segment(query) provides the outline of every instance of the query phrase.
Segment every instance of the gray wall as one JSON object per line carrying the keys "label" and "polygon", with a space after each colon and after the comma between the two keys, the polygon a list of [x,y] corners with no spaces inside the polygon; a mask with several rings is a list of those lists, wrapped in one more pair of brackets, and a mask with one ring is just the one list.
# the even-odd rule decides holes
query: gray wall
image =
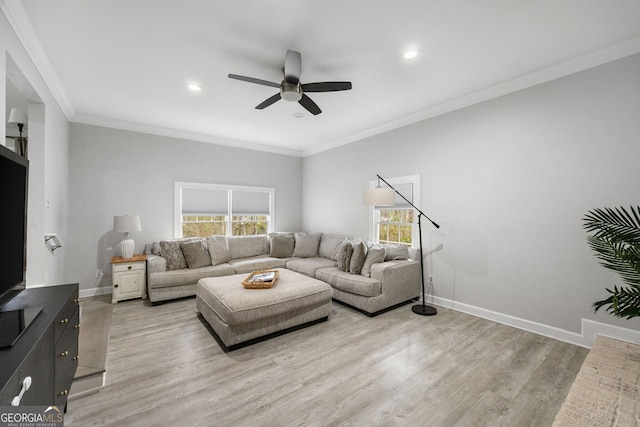
{"label": "gray wall", "polygon": [[80,282],[81,291],[97,288],[96,269],[102,269],[105,274],[99,293],[110,289],[110,258],[118,253],[117,244],[123,236],[112,232],[114,215],[137,214],[141,215],[142,231],[133,233],[137,253],[141,253],[145,243],[173,237],[174,182],[179,181],[273,187],[276,195],[276,230],[299,230],[301,225],[302,158],[255,151],[81,124],[71,123],[70,131],[70,222],[73,233],[69,242],[68,279]]}
{"label": "gray wall", "polygon": [[[68,121],[58,103],[5,17],[0,12],[0,95],[6,102],[0,102],[0,117],[9,117],[6,108],[28,106],[28,150],[30,164],[27,227],[27,260],[26,283],[27,287],[62,284],[65,280],[65,262],[67,254],[68,218],[68,174],[69,128]],[[44,241],[44,233],[58,233],[66,246],[52,253],[46,247]],[[13,103],[17,91],[25,98],[17,105],[6,105],[7,82],[10,78],[13,86],[9,91],[9,103]],[[0,124],[0,133],[15,134],[12,129],[7,130],[6,124],[4,120]]]}
{"label": "gray wall", "polygon": [[602,313],[594,315],[591,306],[594,301],[607,297],[604,288],[619,283],[617,276],[601,267],[587,245],[581,219],[592,208],[638,205],[640,174],[640,54],[615,62],[305,158],[303,162],[303,227],[312,230],[352,233],[367,236],[369,208],[362,206],[362,193],[377,173],[384,177],[421,174],[421,209],[442,226],[438,231],[429,225],[422,228],[427,252],[443,247],[425,258],[427,267],[435,277],[434,294],[438,297],[579,333],[582,317],[640,331],[640,319],[620,320]]}

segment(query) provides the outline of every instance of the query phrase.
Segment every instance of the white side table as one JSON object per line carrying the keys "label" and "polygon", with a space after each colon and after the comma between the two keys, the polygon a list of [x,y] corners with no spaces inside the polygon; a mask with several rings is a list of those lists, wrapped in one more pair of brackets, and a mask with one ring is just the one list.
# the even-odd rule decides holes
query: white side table
{"label": "white side table", "polygon": [[123,300],[135,298],[147,299],[146,284],[146,255],[135,255],[131,258],[125,259],[119,256],[111,258],[112,270],[112,303],[114,304]]}

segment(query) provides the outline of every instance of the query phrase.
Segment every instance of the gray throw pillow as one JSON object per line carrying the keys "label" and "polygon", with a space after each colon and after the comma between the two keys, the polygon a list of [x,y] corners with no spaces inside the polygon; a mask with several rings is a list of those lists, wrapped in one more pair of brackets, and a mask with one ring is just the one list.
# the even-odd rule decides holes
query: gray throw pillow
{"label": "gray throw pillow", "polygon": [[343,242],[339,244],[337,248],[333,257],[337,262],[339,270],[345,271],[349,272],[350,262],[353,252],[353,248],[352,244],[348,240],[344,240]]}
{"label": "gray throw pillow", "polygon": [[397,245],[393,245],[389,244],[384,246],[385,248],[385,261],[398,260],[407,260],[409,257],[408,245],[403,244]]}
{"label": "gray throw pillow", "polygon": [[318,257],[318,251],[321,235],[320,233],[304,233],[296,232],[294,236],[295,236],[295,245],[293,255],[295,257],[309,258],[310,257]]}
{"label": "gray throw pillow", "polygon": [[360,274],[366,277],[371,277],[371,268],[373,264],[384,262],[385,258],[385,250],[382,246],[374,245],[368,248],[367,254]]}
{"label": "gray throw pillow", "polygon": [[199,268],[211,265],[211,258],[205,242],[201,240],[194,240],[196,241],[183,242],[179,243],[188,267],[189,268]]}
{"label": "gray throw pillow", "polygon": [[231,259],[229,247],[228,242],[226,236],[214,235],[216,236],[209,236],[206,240],[211,260],[211,265],[217,265],[225,263]]}
{"label": "gray throw pillow", "polygon": [[270,256],[278,258],[288,258],[293,256],[294,249],[295,245],[295,238],[293,234],[275,233],[270,234]]}
{"label": "gray throw pillow", "polygon": [[174,240],[169,241],[160,241],[161,252],[161,256],[166,259],[166,266],[167,270],[172,270],[183,269],[187,268],[187,264],[182,252],[180,245],[180,241]]}
{"label": "gray throw pillow", "polygon": [[366,257],[366,245],[361,241],[353,244],[353,253],[351,257],[349,271],[353,274],[360,274]]}

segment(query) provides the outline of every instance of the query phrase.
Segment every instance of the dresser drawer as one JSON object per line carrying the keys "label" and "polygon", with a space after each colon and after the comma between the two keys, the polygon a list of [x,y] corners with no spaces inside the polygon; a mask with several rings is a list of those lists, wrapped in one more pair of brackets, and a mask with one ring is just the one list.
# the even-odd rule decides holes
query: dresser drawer
{"label": "dresser drawer", "polygon": [[54,396],[56,405],[63,406],[67,398],[76,369],[78,365],[78,347],[79,325],[79,310],[77,309],[72,316],[68,325],[63,334],[55,346],[55,379]]}
{"label": "dresser drawer", "polygon": [[69,324],[74,313],[78,309],[79,305],[78,295],[76,291],[65,303],[63,307],[60,311],[56,317],[54,322],[55,332],[55,342],[58,341]]}
{"label": "dresser drawer", "polygon": [[145,271],[145,261],[140,262],[120,263],[113,265],[113,274],[120,273],[130,271]]}

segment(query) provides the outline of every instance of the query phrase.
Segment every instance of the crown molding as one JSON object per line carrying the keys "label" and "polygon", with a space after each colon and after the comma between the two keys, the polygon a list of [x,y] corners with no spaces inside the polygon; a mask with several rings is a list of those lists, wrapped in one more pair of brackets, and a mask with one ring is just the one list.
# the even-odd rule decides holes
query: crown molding
{"label": "crown molding", "polygon": [[70,122],[76,123],[85,124],[115,129],[156,135],[178,139],[209,143],[243,149],[266,152],[296,157],[302,157],[301,151],[273,146],[264,145],[238,140],[210,135],[191,132],[154,126],[131,122],[105,118],[90,115],[80,114],[76,114]]}
{"label": "crown molding", "polygon": [[401,118],[303,151],[303,157],[309,156],[395,129],[448,113],[540,84],[544,83],[620,59],[640,53],[640,36],[638,36],[552,65],[498,84],[437,105]]}
{"label": "crown molding", "polygon": [[68,120],[72,118],[76,112],[58,76],[50,62],[36,35],[32,25],[20,1],[18,0],[0,0],[0,8],[29,56],[62,110]]}

